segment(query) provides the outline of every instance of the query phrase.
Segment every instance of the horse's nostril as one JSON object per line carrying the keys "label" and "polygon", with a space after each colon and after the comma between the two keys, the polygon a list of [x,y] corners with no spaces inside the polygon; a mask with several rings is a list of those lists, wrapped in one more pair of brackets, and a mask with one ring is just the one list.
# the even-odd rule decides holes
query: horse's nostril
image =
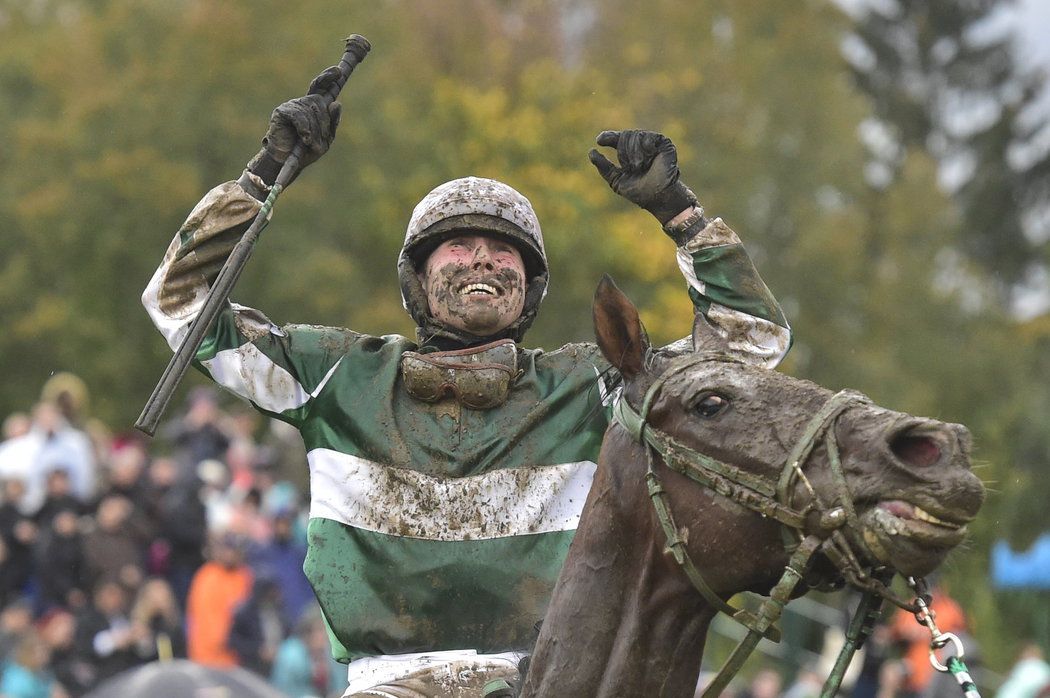
{"label": "horse's nostril", "polygon": [[929,466],[939,461],[941,456],[941,444],[934,438],[928,435],[912,434],[906,432],[897,435],[891,440],[890,447],[895,456],[903,462],[913,466]]}

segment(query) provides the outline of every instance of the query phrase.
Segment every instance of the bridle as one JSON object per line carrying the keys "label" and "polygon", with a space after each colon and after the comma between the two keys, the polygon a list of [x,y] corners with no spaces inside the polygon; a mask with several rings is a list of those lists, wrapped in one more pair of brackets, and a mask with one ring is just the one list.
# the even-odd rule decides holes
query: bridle
{"label": "bridle", "polygon": [[[854,407],[872,403],[865,395],[847,389],[834,394],[808,423],[783,466],[776,483],[691,448],[648,424],[649,412],[667,381],[704,362],[744,363],[725,353],[702,352],[676,358],[646,391],[641,408],[636,412],[622,395],[613,405],[613,419],[646,449],[648,468],[645,476],[649,494],[671,553],[697,590],[711,606],[746,627],[748,632],[703,694],[704,698],[718,697],[763,636],[777,642],[780,634],[775,625],[813,556],[820,551],[830,560],[847,583],[865,592],[865,599],[847,634],[847,643],[839,657],[843,674],[850,657],[870,631],[884,598],[910,611],[918,609],[895,594],[888,585],[894,573],[889,569],[865,564],[855,550],[863,548],[861,528],[842,466],[834,427],[839,416]],[[687,553],[686,536],[675,524],[667,494],[654,468],[656,454],[672,470],[757,513],[780,522],[786,551],[791,558],[780,580],[756,611],[733,607],[713,591]],[[834,501],[825,503],[806,477],[804,467],[815,448],[824,443],[833,480]],[[812,498],[802,509],[794,506],[794,493],[800,481]],[[833,695],[842,679],[833,672],[821,695]]]}

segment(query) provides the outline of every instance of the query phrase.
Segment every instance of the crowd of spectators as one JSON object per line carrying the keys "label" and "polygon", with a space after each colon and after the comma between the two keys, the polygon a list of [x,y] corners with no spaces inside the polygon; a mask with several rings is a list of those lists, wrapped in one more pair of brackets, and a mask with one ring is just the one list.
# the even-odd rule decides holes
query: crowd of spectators
{"label": "crowd of spectators", "polygon": [[60,373],[46,382],[39,404],[4,418],[0,455],[0,691],[2,698],[79,697],[119,673],[159,659],[184,658],[215,668],[241,667],[261,675],[290,697],[342,695],[346,668],[332,661],[324,624],[302,568],[306,551],[305,487],[308,469],[299,436],[281,423],[264,421],[246,407],[224,410],[210,388],[193,388],[184,410],[164,426],[153,441],[129,431],[113,430],[90,416],[87,387],[76,376]]}

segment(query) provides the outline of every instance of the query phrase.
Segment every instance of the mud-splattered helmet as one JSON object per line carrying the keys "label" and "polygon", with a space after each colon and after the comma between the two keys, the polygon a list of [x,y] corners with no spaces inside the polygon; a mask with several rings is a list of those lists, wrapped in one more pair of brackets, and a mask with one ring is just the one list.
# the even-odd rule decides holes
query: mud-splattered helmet
{"label": "mud-splattered helmet", "polygon": [[[421,340],[437,337],[444,337],[467,343],[504,338],[520,341],[533,320],[547,289],[549,274],[540,225],[529,200],[511,187],[495,180],[475,177],[466,177],[444,183],[427,194],[415,208],[408,225],[405,239],[398,261],[398,273],[404,306],[416,323]],[[432,318],[426,296],[417,274],[430,253],[443,241],[463,231],[483,232],[501,237],[514,244],[522,255],[528,279],[523,311],[516,321],[496,335],[482,338],[438,323]]]}

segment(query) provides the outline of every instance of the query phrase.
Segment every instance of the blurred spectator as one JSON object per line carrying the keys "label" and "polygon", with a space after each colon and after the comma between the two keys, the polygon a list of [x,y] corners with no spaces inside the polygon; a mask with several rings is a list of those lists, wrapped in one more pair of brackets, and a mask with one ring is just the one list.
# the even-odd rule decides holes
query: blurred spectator
{"label": "blurred spectator", "polygon": [[149,512],[148,493],[148,485],[146,471],[149,455],[143,443],[136,439],[125,439],[118,447],[113,449],[107,473],[107,483],[100,499],[108,495],[121,495],[132,505],[125,525],[144,547],[153,536],[152,523]]}
{"label": "blurred spectator", "polygon": [[78,515],[73,509],[67,508],[56,512],[42,529],[35,548],[36,575],[39,587],[39,608],[46,610],[55,606],[79,609],[86,603],[86,572],[84,560],[84,541],[79,529]]}
{"label": "blurred spectator", "polygon": [[19,580],[22,571],[9,562],[9,549],[4,537],[0,535],[0,609],[12,600],[19,597],[22,585]]}
{"label": "blurred spectator", "polygon": [[[931,637],[929,630],[916,621],[914,614],[898,608],[890,625],[890,631],[893,641],[902,647],[902,658],[906,672],[903,689],[912,695],[922,694],[933,676],[934,670],[929,659],[929,652]],[[945,588],[934,584],[931,590],[932,601],[930,605],[937,626],[942,633],[959,633],[965,630],[966,623],[964,613]]]}
{"label": "blurred spectator", "polygon": [[13,656],[13,660],[5,665],[0,683],[0,693],[6,698],[54,698],[65,697],[69,695],[57,685],[53,676],[48,667],[50,652],[48,647],[35,631],[30,629],[23,634]]}
{"label": "blurred spectator", "polygon": [[783,693],[783,698],[819,698],[823,687],[824,679],[813,665],[809,665],[801,667],[792,685]]}
{"label": "blurred spectator", "polygon": [[[301,508],[301,498],[300,493],[291,482],[284,480],[276,481],[265,490],[262,504],[264,513],[271,517],[276,517],[279,513],[293,510],[298,512]],[[265,480],[276,474],[272,467],[268,467],[259,471],[266,474],[260,479]],[[301,529],[297,522],[293,527],[297,531],[297,536],[305,540],[305,529]]]}
{"label": "blurred spectator", "polygon": [[1006,680],[1001,686],[996,698],[1034,698],[1041,695],[1045,689],[1050,688],[1050,666],[1045,660],[1042,648],[1034,643],[1028,643],[1023,646],[1018,658]]}
{"label": "blurred spectator", "polygon": [[258,461],[258,449],[254,442],[247,439],[237,439],[231,443],[224,456],[224,460],[229,469],[232,494],[248,492],[255,487],[256,466]]}
{"label": "blurred spectator", "polygon": [[269,578],[255,578],[251,596],[239,605],[235,611],[228,638],[229,647],[236,653],[240,665],[262,676],[269,676],[273,662],[280,644],[287,633],[282,602],[282,591],[276,580]]}
{"label": "blurred spectator", "polygon": [[76,642],[78,658],[89,662],[96,670],[93,685],[143,662],[137,650],[141,632],[132,625],[128,617],[128,602],[127,593],[121,584],[111,579],[103,579],[95,586],[91,604],[78,616]]}
{"label": "blurred spectator", "polygon": [[44,498],[44,479],[47,473],[56,468],[66,469],[69,474],[73,493],[81,502],[87,502],[94,495],[96,480],[96,462],[92,444],[85,434],[70,425],[54,403],[42,402],[34,408],[32,425],[27,434],[0,443],[0,478],[21,478],[25,483],[26,489],[22,504],[23,513],[32,514],[38,510]]}
{"label": "blurred spectator", "polygon": [[233,505],[228,491],[229,481],[229,471],[225,464],[218,460],[206,460],[197,465],[197,473],[202,483],[201,500],[204,504],[206,513],[207,526],[208,532],[215,533],[227,531],[232,517]]}
{"label": "blurred spectator", "polygon": [[147,506],[155,526],[156,536],[149,547],[149,570],[151,574],[164,576],[169,582],[180,609],[185,607],[191,579],[204,562],[203,550],[207,534],[206,512],[201,497],[201,484],[195,475],[182,476],[178,466],[172,458],[157,458],[148,469],[148,481]]}
{"label": "blurred spectator", "polygon": [[89,408],[90,398],[89,391],[86,384],[80,377],[68,372],[60,372],[51,376],[45,383],[41,390],[41,401],[55,404],[66,420],[71,426],[81,431],[88,437],[96,463],[100,465],[107,460],[113,439],[111,431],[104,423],[91,417]]}
{"label": "blurred spectator", "polygon": [[46,476],[45,485],[45,495],[42,505],[35,515],[35,521],[42,528],[46,528],[55,514],[61,511],[71,511],[78,515],[83,509],[81,501],[72,495],[71,483],[68,471],[60,467],[51,470]]}
{"label": "blurred spectator", "polygon": [[146,446],[136,439],[124,439],[115,444],[111,451],[108,467],[104,494],[115,493],[123,495],[133,502],[138,501],[145,487],[144,477],[149,456]]}
{"label": "blurred spectator", "polygon": [[23,634],[31,627],[33,618],[31,601],[24,598],[19,598],[5,605],[0,612],[0,664],[8,659],[13,652]]}
{"label": "blurred spectator", "polygon": [[265,514],[270,515],[274,512],[272,507],[275,496],[279,499],[285,495],[280,494],[281,486],[277,479],[272,463],[266,460],[269,456],[268,452],[257,448],[253,471],[253,486],[260,496],[260,507]]}
{"label": "blurred spectator", "polygon": [[76,635],[76,620],[70,612],[62,609],[53,609],[46,613],[37,621],[36,626],[41,637],[48,647],[51,654],[50,668],[57,682],[72,696],[82,696],[94,682],[96,674],[95,669],[89,661],[78,654],[74,643]]}
{"label": "blurred spectator", "polygon": [[317,696],[341,695],[346,683],[346,668],[332,659],[327,632],[319,609],[314,606],[305,611],[296,624],[293,634],[282,642],[278,649],[271,674],[271,683],[278,689],[292,698],[305,698]]}
{"label": "blurred spectator", "polygon": [[186,617],[188,655],[191,660],[212,667],[231,667],[237,665],[237,657],[228,644],[228,636],[236,607],[251,594],[252,580],[251,570],[244,564],[244,541],[232,535],[217,536],[211,544],[212,558],[200,568],[192,580],[187,602]]}
{"label": "blurred spectator", "polygon": [[900,660],[887,660],[880,665],[879,670],[878,687],[875,698],[902,698],[913,695],[906,687],[908,672],[905,662]]}
{"label": "blurred spectator", "polygon": [[267,428],[261,440],[261,444],[267,451],[266,461],[272,463],[278,479],[291,482],[299,492],[309,491],[309,470],[306,458],[306,450],[301,436],[294,426],[278,420],[269,420]]}
{"label": "blurred spectator", "polygon": [[276,580],[281,590],[285,614],[284,619],[286,626],[291,627],[304,610],[315,603],[313,592],[303,570],[306,554],[305,542],[297,538],[295,528],[297,517],[293,510],[285,510],[277,513],[272,523],[273,535],[270,541],[249,546],[248,563],[256,576]]}
{"label": "blurred spectator", "polygon": [[233,502],[228,523],[228,530],[255,543],[266,543],[272,536],[271,521],[263,514],[261,493],[256,488],[250,488],[238,499]]}
{"label": "blurred spectator", "polygon": [[24,505],[25,483],[21,478],[14,477],[3,481],[3,501],[0,505],[0,537],[3,541],[5,551],[3,583],[5,594],[10,595],[26,590],[32,574],[32,549],[37,539],[38,529],[30,513],[26,513]]}
{"label": "blurred spectator", "polygon": [[22,436],[28,433],[32,425],[32,420],[29,415],[23,412],[13,412],[4,419],[2,426],[2,433],[0,433],[0,441],[5,441]]}
{"label": "blurred spectator", "polygon": [[780,675],[776,670],[768,668],[761,668],[754,676],[746,689],[741,692],[738,698],[778,698],[781,692],[782,686],[782,679]]}
{"label": "blurred spectator", "polygon": [[68,372],[58,372],[51,376],[43,385],[41,391],[41,401],[55,405],[68,423],[78,429],[83,429],[86,425],[89,400],[89,392],[86,384],[80,377]]}
{"label": "blurred spectator", "polygon": [[125,497],[117,493],[104,496],[96,512],[94,528],[84,535],[84,564],[87,583],[91,588],[103,577],[115,577],[129,589],[137,589],[144,577],[144,550],[145,542],[128,523],[132,512],[132,503]]}
{"label": "blurred spectator", "polygon": [[221,423],[222,417],[215,391],[208,387],[196,387],[189,393],[186,413],[163,427],[160,436],[173,444],[175,448],[175,457],[184,472],[191,473],[201,461],[222,458],[230,444],[230,439]]}
{"label": "blurred spectator", "polygon": [[146,662],[158,659],[186,658],[186,639],[183,631],[181,614],[171,587],[164,579],[154,578],[145,582],[140,589],[130,614],[131,623],[138,629],[139,654]]}
{"label": "blurred spectator", "polygon": [[231,410],[227,422],[227,432],[232,442],[240,441],[251,444],[254,448],[256,444],[255,436],[259,428],[261,415],[243,403],[237,402]]}

